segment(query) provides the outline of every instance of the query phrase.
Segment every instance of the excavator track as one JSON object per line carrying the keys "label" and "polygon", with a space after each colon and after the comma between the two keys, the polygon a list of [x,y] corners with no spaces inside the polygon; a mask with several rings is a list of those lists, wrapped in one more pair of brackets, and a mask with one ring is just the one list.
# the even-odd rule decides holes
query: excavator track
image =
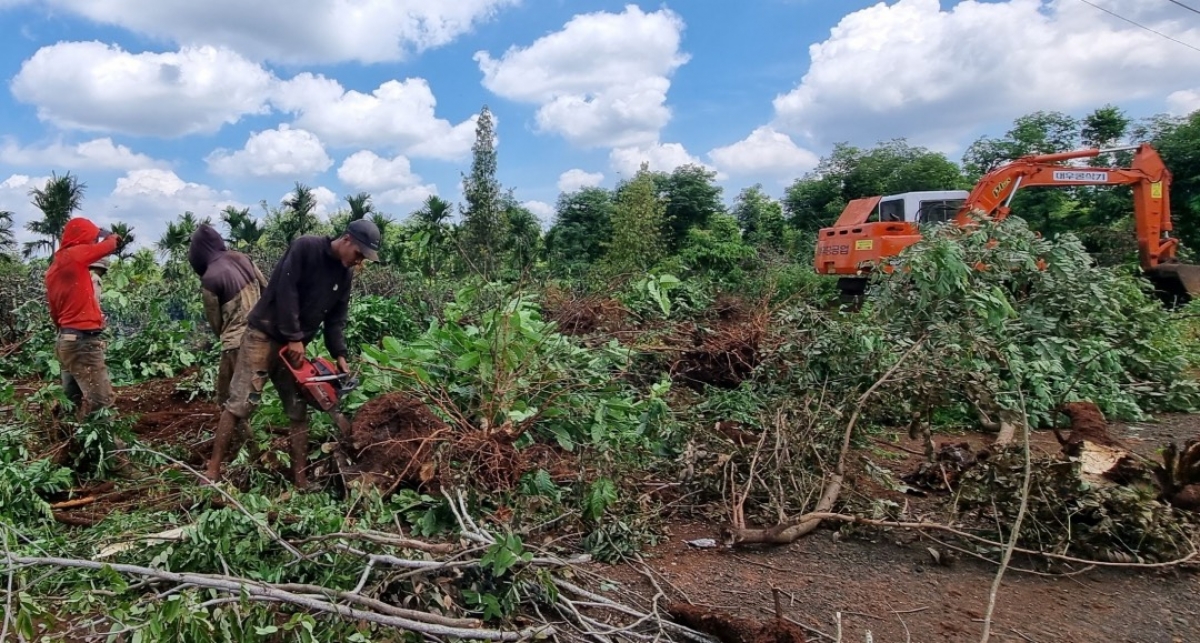
{"label": "excavator track", "polygon": [[1157,295],[1167,305],[1172,307],[1185,305],[1193,299],[1200,296],[1200,265],[1173,262],[1161,264],[1150,270],[1146,271],[1146,277],[1154,286]]}

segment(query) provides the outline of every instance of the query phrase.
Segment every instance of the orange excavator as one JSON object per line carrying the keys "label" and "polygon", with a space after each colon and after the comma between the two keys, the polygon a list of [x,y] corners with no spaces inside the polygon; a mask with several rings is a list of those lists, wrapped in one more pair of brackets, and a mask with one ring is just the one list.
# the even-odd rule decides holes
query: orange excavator
{"label": "orange excavator", "polygon": [[[875,269],[890,270],[887,260],[921,239],[919,225],[944,222],[968,226],[976,215],[999,220],[1009,216],[1009,204],[1018,189],[1030,187],[1072,187],[1090,185],[1131,185],[1133,194],[1135,224],[1141,268],[1158,293],[1169,304],[1185,303],[1200,293],[1200,266],[1181,263],[1176,257],[1179,241],[1173,237],[1169,203],[1170,174],[1156,150],[1147,143],[1135,146],[1105,149],[1091,148],[1061,153],[1025,156],[998,167],[984,176],[969,193],[963,190],[929,191],[855,199],[848,203],[833,226],[819,230],[813,265],[818,273],[839,276],[838,284],[844,303],[858,300],[865,291],[868,274]],[[1129,168],[1065,166],[1064,161],[1096,157],[1102,153],[1134,150],[1133,160]]]}

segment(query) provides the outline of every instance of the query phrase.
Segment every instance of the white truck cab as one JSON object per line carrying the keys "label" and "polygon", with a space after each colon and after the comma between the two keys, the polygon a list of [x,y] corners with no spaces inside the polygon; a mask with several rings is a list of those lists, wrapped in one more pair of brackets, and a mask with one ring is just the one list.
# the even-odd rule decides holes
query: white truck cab
{"label": "white truck cab", "polygon": [[968,190],[942,190],[940,191],[916,191],[882,197],[877,208],[868,221],[890,222],[929,223],[943,222],[953,218],[968,196]]}

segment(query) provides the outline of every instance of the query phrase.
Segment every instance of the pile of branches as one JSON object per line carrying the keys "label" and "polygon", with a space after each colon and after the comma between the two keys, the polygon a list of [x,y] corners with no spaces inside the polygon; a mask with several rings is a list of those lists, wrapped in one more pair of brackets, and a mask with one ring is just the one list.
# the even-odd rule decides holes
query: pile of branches
{"label": "pile of branches", "polygon": [[[1036,457],[1032,462],[1032,475],[1026,516],[1021,526],[1018,542],[1024,547],[1057,554],[1071,554],[1098,560],[1153,563],[1179,559],[1195,550],[1194,535],[1200,523],[1197,515],[1164,501],[1150,470],[1122,465],[1121,482],[1088,480],[1083,459],[1054,456]],[[988,458],[981,460],[962,474],[957,496],[958,506],[979,516],[982,524],[1002,525],[1001,540],[1009,537],[1007,526],[1012,524],[1021,501],[1024,455],[1018,446],[995,448]]]}
{"label": "pile of branches", "polygon": [[[297,582],[271,582],[228,574],[175,572],[156,566],[59,557],[18,555],[5,548],[0,559],[0,572],[9,577],[0,640],[7,640],[8,632],[30,627],[27,617],[21,626],[16,594],[29,591],[28,579],[55,573],[98,572],[115,591],[91,589],[111,597],[135,595],[134,605],[128,610],[107,610],[74,623],[61,635],[76,640],[102,640],[114,632],[133,633],[151,626],[158,611],[185,604],[192,615],[268,603],[273,613],[298,613],[419,634],[425,640],[475,640],[508,641],[535,639],[630,641],[652,640],[713,642],[710,637],[675,620],[672,615],[687,611],[660,591],[651,599],[587,586],[613,585],[583,568],[588,556],[566,559],[481,528],[469,515],[463,494],[443,491],[460,529],[458,542],[434,543],[411,539],[400,533],[353,531],[324,534],[293,542],[285,541],[263,522],[263,529],[295,558],[293,564],[355,556],[363,564],[356,586],[349,588]],[[147,541],[183,539],[183,529],[150,536]],[[112,552],[138,550],[137,546],[113,547]],[[471,600],[487,594],[487,601]],[[96,559],[113,555],[104,551]]]}

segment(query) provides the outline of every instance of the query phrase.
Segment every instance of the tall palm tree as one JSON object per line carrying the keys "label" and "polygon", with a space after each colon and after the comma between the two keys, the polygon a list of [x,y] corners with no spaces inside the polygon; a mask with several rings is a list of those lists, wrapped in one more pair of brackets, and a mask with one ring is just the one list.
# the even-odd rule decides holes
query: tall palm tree
{"label": "tall palm tree", "polygon": [[118,221],[113,223],[110,227],[110,231],[121,238],[116,249],[116,256],[121,259],[126,259],[132,254],[129,249],[135,239],[133,231],[133,227],[126,223]]}
{"label": "tall palm tree", "polygon": [[27,259],[42,250],[48,250],[52,255],[56,250],[64,229],[74,212],[79,209],[87,186],[69,173],[61,177],[53,174],[43,188],[34,188],[28,193],[33,199],[33,204],[44,214],[42,219],[28,222],[25,226],[28,230],[45,238],[24,244],[23,254]]}
{"label": "tall palm tree", "polygon": [[435,195],[429,195],[425,201],[423,207],[415,212],[414,215],[419,223],[424,226],[437,227],[446,223],[452,212],[452,207],[451,203]]}
{"label": "tall palm tree", "polygon": [[9,211],[0,210],[0,254],[6,254],[14,250],[16,246],[15,237],[12,229],[13,223],[13,213]]}
{"label": "tall palm tree", "polygon": [[344,199],[348,204],[350,212],[349,217],[349,221],[353,221],[362,219],[371,214],[376,213],[375,207],[371,200],[371,195],[366,192],[360,192],[354,195],[347,195]]}
{"label": "tall palm tree", "polygon": [[238,209],[231,205],[223,209],[220,216],[228,228],[228,240],[231,245],[238,249],[244,250],[257,245],[264,233],[264,228],[251,216],[249,208]]}
{"label": "tall palm tree", "polygon": [[178,258],[186,254],[192,235],[201,223],[210,223],[210,219],[197,220],[194,214],[186,210],[177,220],[169,223],[166,231],[155,244],[156,249],[162,254],[172,258]]}
{"label": "tall palm tree", "polygon": [[313,212],[317,204],[315,196],[311,188],[297,181],[294,191],[283,200],[284,214],[279,223],[280,230],[286,243],[290,244],[294,239],[305,234],[317,225],[317,220]]}

